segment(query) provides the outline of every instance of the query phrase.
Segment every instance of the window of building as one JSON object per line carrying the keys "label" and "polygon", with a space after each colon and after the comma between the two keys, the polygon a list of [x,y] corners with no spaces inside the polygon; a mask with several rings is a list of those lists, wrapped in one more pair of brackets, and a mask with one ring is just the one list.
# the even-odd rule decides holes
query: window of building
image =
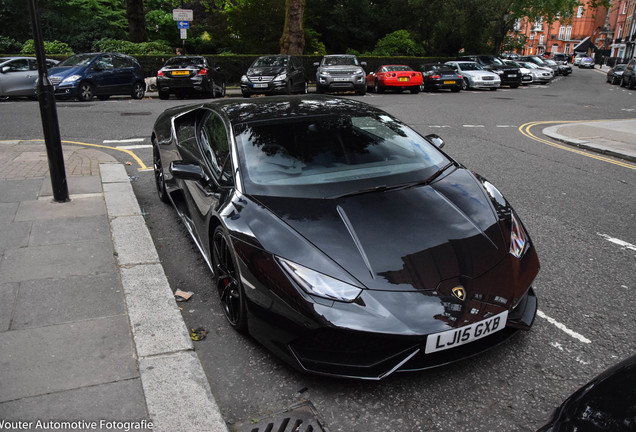
{"label": "window of building", "polygon": [[583,7],[582,5],[578,7],[576,17],[578,18],[582,18],[584,10],[584,5]]}
{"label": "window of building", "polygon": [[565,30],[565,26],[560,26],[558,36],[559,41],[564,39]]}
{"label": "window of building", "polygon": [[542,44],[540,45],[544,44],[544,36],[545,35],[541,34],[539,40],[539,44]]}
{"label": "window of building", "polygon": [[542,31],[543,23],[543,22],[542,18],[537,18],[534,23],[533,31]]}
{"label": "window of building", "polygon": [[516,19],[514,23],[514,28],[513,26],[514,31],[520,31],[521,29],[521,19],[519,18],[520,19]]}
{"label": "window of building", "polygon": [[629,2],[625,1],[623,2],[623,6],[621,14],[625,14],[627,13],[628,3]]}
{"label": "window of building", "polygon": [[624,26],[620,25],[619,26],[618,30],[616,34],[616,39],[620,39],[621,37],[622,31],[622,27]]}
{"label": "window of building", "polygon": [[572,27],[568,25],[567,27],[566,25],[565,36],[565,40],[570,40],[571,38]]}

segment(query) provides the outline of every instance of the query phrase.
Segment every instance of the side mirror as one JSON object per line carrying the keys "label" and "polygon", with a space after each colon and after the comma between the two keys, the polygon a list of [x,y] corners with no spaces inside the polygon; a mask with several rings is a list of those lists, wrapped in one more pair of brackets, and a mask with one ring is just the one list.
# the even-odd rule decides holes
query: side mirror
{"label": "side mirror", "polygon": [[314,62],[313,65],[315,67],[319,67],[320,63],[318,62]]}
{"label": "side mirror", "polygon": [[11,68],[9,67],[11,66],[4,66],[0,71],[0,72],[4,74],[5,73],[9,72]]}
{"label": "side mirror", "polygon": [[445,141],[439,136],[435,134],[430,134],[424,137],[426,138],[426,139],[438,148],[440,149],[445,146]]}
{"label": "side mirror", "polygon": [[363,62],[365,61],[361,62],[360,61],[361,66],[366,67],[367,66],[367,62]]}
{"label": "side mirror", "polygon": [[189,163],[181,161],[171,161],[169,169],[170,173],[176,178],[184,180],[190,180],[199,181],[206,180],[206,176],[201,166],[197,164]]}

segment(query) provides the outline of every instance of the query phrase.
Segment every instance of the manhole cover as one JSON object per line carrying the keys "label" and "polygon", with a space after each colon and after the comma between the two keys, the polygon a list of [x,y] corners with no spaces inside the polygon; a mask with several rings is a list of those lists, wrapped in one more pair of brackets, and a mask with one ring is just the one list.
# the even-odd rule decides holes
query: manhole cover
{"label": "manhole cover", "polygon": [[238,432],[329,432],[323,426],[317,415],[316,410],[310,402],[304,402],[300,404],[293,406],[290,410],[259,419],[232,425],[231,430]]}

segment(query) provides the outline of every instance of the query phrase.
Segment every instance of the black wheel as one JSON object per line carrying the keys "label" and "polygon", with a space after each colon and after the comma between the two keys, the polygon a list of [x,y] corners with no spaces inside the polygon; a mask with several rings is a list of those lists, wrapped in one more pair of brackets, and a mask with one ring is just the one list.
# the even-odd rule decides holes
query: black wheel
{"label": "black wheel", "polygon": [[462,89],[459,87],[452,87],[451,90],[453,92],[458,92]]}
{"label": "black wheel", "polygon": [[379,84],[378,80],[376,79],[374,83],[374,89],[375,93],[384,93],[384,89],[385,90],[383,86]]}
{"label": "black wheel", "polygon": [[490,90],[492,91],[496,91],[497,89],[497,87],[491,87]]}
{"label": "black wheel", "polygon": [[242,96],[245,98],[249,98],[251,96],[249,92],[243,91],[242,92]]}
{"label": "black wheel", "polygon": [[629,89],[633,89],[636,84],[633,77],[631,77],[628,83],[627,88]]}
{"label": "black wheel", "polygon": [[420,86],[413,86],[409,89],[411,94],[418,94],[420,91]]}
{"label": "black wheel", "polygon": [[168,92],[164,92],[160,91],[159,93],[159,97],[161,100],[165,100],[169,99],[170,95]]}
{"label": "black wheel", "polygon": [[221,86],[221,90],[220,97],[223,98],[226,96],[226,84],[224,81]]}
{"label": "black wheel", "polygon": [[470,88],[469,83],[467,78],[463,78],[462,85],[462,90],[468,90]]}
{"label": "black wheel", "polygon": [[228,236],[225,233],[223,227],[220,226],[215,229],[212,240],[212,255],[215,283],[226,318],[232,327],[239,331],[245,331],[247,326],[246,311],[243,291],[237,266]]}
{"label": "black wheel", "polygon": [[165,203],[169,203],[168,195],[166,189],[164,175],[162,167],[162,163],[157,145],[159,145],[155,142],[153,142],[153,165],[155,180],[155,184],[159,199]]}
{"label": "black wheel", "polygon": [[356,95],[363,96],[366,94],[366,85],[361,89],[355,91]]}
{"label": "black wheel", "polygon": [[86,102],[91,101],[94,95],[94,91],[93,87],[90,83],[86,82],[81,82],[78,88],[78,94],[77,99],[80,101]]}
{"label": "black wheel", "polygon": [[519,86],[519,84],[513,84],[509,86],[512,88],[518,88]]}
{"label": "black wheel", "polygon": [[302,93],[303,94],[308,94],[308,83],[309,82],[305,81],[304,86]]}
{"label": "black wheel", "polygon": [[288,81],[287,85],[284,92],[287,95],[291,95],[293,93],[293,89],[291,81]]}
{"label": "black wheel", "polygon": [[133,86],[131,93],[131,97],[134,99],[141,99],[144,97],[145,93],[145,84],[140,82],[136,82]]}

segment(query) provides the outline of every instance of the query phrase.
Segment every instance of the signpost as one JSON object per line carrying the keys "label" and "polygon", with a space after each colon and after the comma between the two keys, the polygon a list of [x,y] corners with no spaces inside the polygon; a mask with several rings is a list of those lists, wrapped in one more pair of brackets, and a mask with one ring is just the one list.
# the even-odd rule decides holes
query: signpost
{"label": "signpost", "polygon": [[193,20],[193,11],[189,9],[173,9],[173,20],[177,22],[178,29],[180,30],[180,37],[182,40],[182,47],[185,52],[185,39],[187,39],[187,29],[189,29],[189,22]]}

